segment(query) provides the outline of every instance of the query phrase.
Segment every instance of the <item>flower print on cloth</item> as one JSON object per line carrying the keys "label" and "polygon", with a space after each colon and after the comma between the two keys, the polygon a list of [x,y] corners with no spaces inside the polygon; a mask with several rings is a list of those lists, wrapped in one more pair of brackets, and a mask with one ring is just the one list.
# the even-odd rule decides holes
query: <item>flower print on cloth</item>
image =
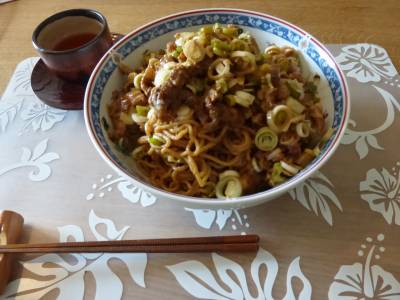
{"label": "flower print on cloth", "polygon": [[[33,260],[20,262],[26,270],[35,275],[35,277],[26,277],[15,280],[8,285],[2,299],[13,299],[17,300],[21,299],[39,299],[49,292],[55,289],[59,290],[58,300],[83,299],[85,287],[85,282],[84,277],[87,272],[91,272],[96,283],[96,287],[95,300],[103,299],[112,300],[121,299],[123,291],[123,285],[121,280],[112,270],[108,264],[111,259],[117,259],[125,263],[131,277],[136,284],[145,288],[144,276],[147,263],[147,254],[143,253],[83,253],[81,254],[68,254],[69,260],[64,256],[53,254],[47,254],[33,259]],[[111,220],[98,217],[92,210],[89,215],[89,225],[91,232],[98,241],[115,240],[121,240],[129,227],[125,226],[120,230],[116,229],[114,224]],[[84,241],[84,235],[82,229],[76,225],[69,225],[58,228],[60,236],[60,242],[65,242],[71,239],[78,241]],[[101,223],[106,227],[105,234],[100,233],[95,227]]]}
{"label": "flower print on cloth", "polygon": [[387,169],[383,168],[380,172],[376,169],[372,169],[367,172],[366,179],[360,183],[361,198],[369,203],[370,208],[374,211],[381,213],[388,224],[393,224],[400,225],[400,174],[399,169],[395,169],[391,175]]}
{"label": "flower print on cloth", "polygon": [[24,122],[20,123],[23,125],[19,132],[20,135],[30,129],[35,132],[40,131],[48,131],[57,123],[63,121],[68,111],[53,108],[48,106],[40,101],[36,96],[32,90],[30,81],[32,71],[38,59],[39,58],[30,58],[23,61],[18,65],[16,70],[11,79],[8,87],[0,102],[0,132],[4,132],[11,123],[20,117]]}
{"label": "flower print on cloth", "polygon": [[387,113],[386,118],[382,125],[376,128],[370,130],[364,131],[355,131],[357,124],[354,120],[349,120],[349,125],[341,141],[341,143],[346,145],[355,143],[355,148],[360,158],[361,159],[365,158],[369,151],[369,146],[375,149],[382,150],[384,149],[378,144],[378,140],[375,136],[390,127],[394,121],[395,117],[395,109],[400,110],[400,105],[398,101],[389,92],[378,87],[374,85],[372,85],[378,92],[382,96],[378,99],[383,99],[386,105],[387,109]]}
{"label": "flower print on cloth", "polygon": [[25,147],[22,148],[22,154],[20,160],[20,162],[14,163],[6,167],[0,168],[0,176],[1,176],[13,170],[20,168],[31,167],[36,168],[28,174],[31,181],[42,181],[47,179],[51,174],[51,169],[48,164],[51,162],[60,158],[58,154],[54,152],[50,152],[46,153],[48,143],[48,139],[45,139],[37,144],[33,150],[33,152],[29,149]]}
{"label": "flower print on cloth", "polygon": [[303,183],[299,184],[296,188],[289,192],[290,196],[295,200],[299,201],[302,205],[310,211],[312,211],[318,216],[320,213],[325,220],[325,221],[332,226],[333,222],[332,213],[330,208],[329,203],[333,203],[340,211],[343,211],[341,204],[339,200],[332,190],[334,186],[330,181],[324,174],[319,171],[317,171],[307,180]]}
{"label": "flower print on cloth", "polygon": [[360,82],[364,83],[369,82],[377,82],[381,81],[381,78],[389,79],[397,74],[396,70],[391,61],[385,49],[376,45],[362,43],[343,47],[339,56],[336,57],[336,60],[339,64],[342,70],[345,71],[347,76],[354,78]]}
{"label": "flower print on cloth", "polygon": [[9,124],[13,121],[23,105],[24,99],[22,98],[15,101],[12,101],[0,100],[0,133],[5,132]]}
{"label": "flower print on cloth", "polygon": [[235,230],[241,229],[241,234],[246,234],[245,230],[251,226],[248,222],[248,216],[245,214],[242,215],[239,210],[235,209],[226,210],[220,209],[216,210],[208,209],[197,209],[185,208],[185,210],[191,212],[195,218],[195,222],[201,227],[207,229],[215,228],[212,225],[216,224],[219,230],[224,229],[229,219],[230,220],[232,229]]}
{"label": "flower print on cloth", "polygon": [[[180,285],[191,295],[199,299],[212,299],[216,300],[237,299],[244,299],[248,300],[261,299],[273,299],[272,295],[272,291],[277,275],[279,266],[275,257],[265,250],[260,248],[256,256],[252,262],[249,272],[253,281],[251,285],[255,287],[256,293],[250,290],[245,271],[239,264],[215,253],[212,254],[212,260],[216,270],[217,279],[213,274],[203,263],[195,260],[187,261],[168,266],[167,267],[173,274]],[[290,264],[287,272],[286,281],[286,294],[282,300],[311,300],[312,288],[309,281],[302,272],[299,263],[301,258],[297,257]],[[292,283],[295,278],[302,282],[302,289],[296,297],[292,287]],[[260,277],[260,270],[266,268],[266,276]],[[223,282],[222,286],[219,282]]]}
{"label": "flower print on cloth", "polygon": [[61,122],[64,118],[67,112],[63,110],[52,108],[42,102],[38,101],[31,100],[25,104],[21,112],[21,118],[26,122],[20,131],[20,135],[31,127],[33,131],[47,131],[51,129],[56,123]]}
{"label": "flower print on cloth", "polygon": [[14,74],[12,79],[10,81],[12,84],[12,91],[14,95],[19,96],[35,96],[31,87],[31,75],[34,67],[40,58],[36,57],[32,57],[27,59],[26,59],[19,63]]}
{"label": "flower print on cloth", "polygon": [[328,297],[331,300],[359,300],[363,299],[386,300],[396,300],[400,299],[400,283],[392,274],[386,271],[381,267],[372,262],[381,258],[381,254],[385,251],[384,247],[377,245],[384,240],[384,234],[379,234],[375,242],[371,237],[366,237],[366,244],[362,244],[358,254],[361,257],[365,256],[365,261],[362,263],[357,262],[352,265],[347,265],[341,266],[338,272],[335,276],[334,281],[329,288]]}
{"label": "flower print on cloth", "polygon": [[111,174],[107,174],[106,176],[101,178],[99,182],[92,185],[92,192],[86,196],[86,200],[92,200],[97,196],[103,198],[106,192],[111,192],[115,184],[121,195],[121,196],[127,200],[132,203],[140,203],[144,207],[150,206],[156,203],[157,198],[151,194],[143,191],[134,185],[134,183],[130,179],[120,176],[115,177]]}

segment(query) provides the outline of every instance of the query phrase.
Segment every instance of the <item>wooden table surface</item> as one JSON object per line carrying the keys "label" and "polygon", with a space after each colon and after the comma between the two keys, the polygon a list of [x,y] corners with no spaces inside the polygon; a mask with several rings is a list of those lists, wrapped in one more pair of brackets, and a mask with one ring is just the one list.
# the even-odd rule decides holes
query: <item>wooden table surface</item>
{"label": "wooden table surface", "polygon": [[17,63],[27,57],[35,56],[31,43],[31,34],[36,25],[48,16],[62,10],[73,8],[84,7],[97,9],[107,17],[111,29],[116,32],[127,33],[136,27],[152,20],[175,12],[197,8],[218,7],[230,7],[254,10],[270,14],[287,20],[299,26],[312,34],[325,43],[347,43],[366,42],[378,44],[386,48],[395,65],[399,67],[400,51],[399,23],[400,13],[400,2],[396,0],[339,0],[335,1],[317,0],[304,0],[300,1],[282,0],[274,0],[246,1],[242,0],[216,1],[201,0],[191,1],[174,0],[162,1],[153,0],[139,1],[122,0],[98,1],[72,0],[67,1],[55,0],[49,1],[27,0],[20,0],[0,5],[0,95],[3,91]]}

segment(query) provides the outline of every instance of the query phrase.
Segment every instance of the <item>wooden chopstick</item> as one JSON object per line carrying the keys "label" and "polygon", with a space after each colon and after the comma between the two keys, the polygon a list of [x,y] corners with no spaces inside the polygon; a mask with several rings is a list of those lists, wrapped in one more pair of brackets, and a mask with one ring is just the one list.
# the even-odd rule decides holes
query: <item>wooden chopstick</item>
{"label": "wooden chopstick", "polygon": [[0,246],[0,253],[86,253],[103,252],[107,253],[116,252],[122,253],[133,252],[160,253],[206,252],[236,252],[257,251],[259,239],[258,235],[236,235],[234,236],[200,237],[190,238],[178,238],[158,239],[136,240],[108,241],[75,242],[57,243],[29,244],[13,244]]}

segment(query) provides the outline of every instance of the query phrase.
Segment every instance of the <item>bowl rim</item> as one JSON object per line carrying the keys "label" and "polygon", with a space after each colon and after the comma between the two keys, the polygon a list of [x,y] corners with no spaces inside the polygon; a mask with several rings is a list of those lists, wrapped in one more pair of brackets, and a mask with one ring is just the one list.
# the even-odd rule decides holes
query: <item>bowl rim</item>
{"label": "bowl rim", "polygon": [[[295,25],[282,19],[263,13],[249,10],[233,8],[206,8],[202,9],[196,9],[179,12],[168,15],[149,22],[135,29],[127,34],[107,51],[100,60],[93,71],[90,77],[86,88],[84,100],[84,116],[86,129],[93,144],[100,155],[114,170],[132,180],[136,186],[152,194],[195,206],[208,206],[212,207],[223,206],[237,206],[241,204],[245,206],[249,206],[259,203],[268,201],[292,189],[307,179],[324,165],[331,157],[338,147],[346,129],[350,113],[350,94],[346,77],[333,56],[327,48],[312,35]],[[168,20],[187,15],[191,15],[203,13],[235,13],[251,15],[271,20],[284,26],[295,30],[314,43],[326,54],[333,63],[335,72],[337,72],[343,91],[343,116],[335,135],[334,139],[322,155],[319,161],[290,181],[284,183],[273,188],[254,194],[246,195],[235,198],[224,199],[212,198],[206,198],[187,196],[166,191],[135,179],[127,172],[118,166],[103,148],[100,142],[97,138],[90,116],[90,102],[95,80],[104,63],[109,56],[111,52],[123,45],[128,40],[146,29]]]}

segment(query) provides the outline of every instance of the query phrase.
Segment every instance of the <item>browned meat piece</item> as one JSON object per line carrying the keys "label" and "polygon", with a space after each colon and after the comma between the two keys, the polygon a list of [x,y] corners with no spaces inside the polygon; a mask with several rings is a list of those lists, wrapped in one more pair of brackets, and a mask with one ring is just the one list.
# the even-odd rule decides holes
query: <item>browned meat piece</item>
{"label": "browned meat piece", "polygon": [[291,79],[295,79],[300,82],[304,82],[303,77],[299,68],[298,70],[293,72],[289,74],[289,78]]}
{"label": "browned meat piece", "polygon": [[175,42],[168,42],[166,46],[167,51],[168,53],[172,52],[176,49],[176,45]]}
{"label": "browned meat piece", "polygon": [[231,107],[221,106],[220,111],[220,119],[221,117],[223,123],[229,126],[233,127],[242,126],[245,122],[245,118],[244,114],[237,109],[233,107]]}
{"label": "browned meat piece", "polygon": [[144,106],[148,104],[148,102],[147,98],[142,92],[138,91],[133,91],[135,92],[131,92],[127,93],[124,97],[124,99],[128,100],[132,106],[140,105]]}
{"label": "browned meat piece", "polygon": [[169,81],[159,87],[154,87],[151,91],[149,98],[149,102],[152,104],[160,118],[165,120],[167,115],[167,111],[179,107],[179,95],[181,92],[181,88],[174,86],[171,81]]}
{"label": "browned meat piece", "polygon": [[297,159],[302,152],[301,146],[299,142],[297,142],[290,145],[286,146],[287,153],[290,158]]}
{"label": "browned meat piece", "polygon": [[276,65],[272,65],[270,70],[271,78],[271,82],[273,85],[275,87],[279,86],[280,81],[279,66]]}
{"label": "browned meat piece", "polygon": [[277,93],[278,93],[277,89],[271,89],[267,90],[264,90],[264,92],[258,94],[264,98],[260,98],[260,106],[263,112],[266,113],[270,110],[279,102],[277,97]]}
{"label": "browned meat piece", "polygon": [[134,150],[137,145],[137,141],[138,139],[141,135],[140,129],[138,125],[134,123],[135,124],[130,125],[127,125],[124,131],[122,143],[122,148],[126,153],[130,153]]}
{"label": "browned meat piece", "polygon": [[131,102],[127,99],[125,98],[121,100],[121,111],[126,112],[128,112],[131,106]]}
{"label": "browned meat piece", "polygon": [[240,182],[241,182],[244,194],[253,193],[258,191],[262,186],[264,181],[264,177],[261,173],[257,173],[254,171],[250,169],[250,170],[240,176]]}
{"label": "browned meat piece", "polygon": [[181,87],[188,82],[191,77],[192,73],[191,75],[192,71],[191,68],[183,67],[176,67],[171,73],[169,81],[175,86],[180,88]]}
{"label": "browned meat piece", "polygon": [[194,109],[199,108],[199,105],[203,105],[204,101],[202,97],[198,97],[184,87],[193,77],[202,76],[206,73],[211,60],[206,59],[197,64],[188,66],[181,66],[177,67],[172,71],[169,79],[159,87],[155,87],[150,91],[149,102],[154,106],[159,117],[165,120],[172,113],[182,104],[184,103],[190,106]]}
{"label": "browned meat piece", "polygon": [[254,155],[254,159],[256,160],[257,164],[260,168],[260,169],[264,171],[268,170],[269,166],[269,162],[267,158],[268,154],[268,152],[260,151],[258,150]]}
{"label": "browned meat piece", "polygon": [[285,83],[281,82],[280,81],[277,91],[277,100],[278,98],[281,102],[282,101],[286,99],[290,96],[290,92],[289,89]]}
{"label": "browned meat piece", "polygon": [[115,143],[118,143],[119,139],[124,135],[126,129],[126,125],[121,121],[119,119],[115,119],[114,121],[113,119],[113,127],[110,131],[109,129],[109,136],[111,140]]}
{"label": "browned meat piece", "polygon": [[261,113],[253,113],[251,119],[252,123],[259,126],[264,126],[266,121],[266,117],[265,114]]}
{"label": "browned meat piece", "polygon": [[325,122],[324,115],[321,108],[319,106],[315,105],[313,105],[309,110],[310,116],[312,120],[313,124],[319,133],[321,134],[324,132],[325,128]]}

